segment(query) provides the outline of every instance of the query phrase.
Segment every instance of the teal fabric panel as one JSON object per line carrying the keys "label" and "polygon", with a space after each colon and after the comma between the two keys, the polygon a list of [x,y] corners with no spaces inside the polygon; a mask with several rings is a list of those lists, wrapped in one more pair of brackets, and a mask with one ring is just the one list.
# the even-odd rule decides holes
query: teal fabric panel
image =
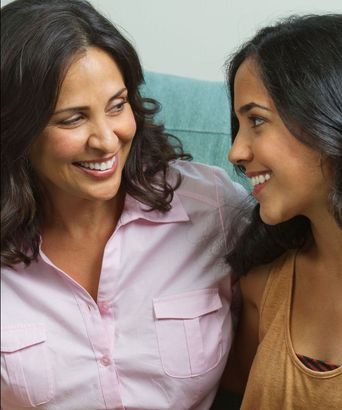
{"label": "teal fabric panel", "polygon": [[156,115],[156,120],[164,123],[167,131],[176,136],[182,141],[185,151],[190,153],[196,161],[224,168],[233,179],[241,182],[233,167],[227,160],[227,156],[231,141],[229,120],[230,114],[229,98],[225,84],[221,82],[206,81],[148,71],[144,73],[145,81],[141,91],[144,96],[156,99],[161,105],[161,111]]}

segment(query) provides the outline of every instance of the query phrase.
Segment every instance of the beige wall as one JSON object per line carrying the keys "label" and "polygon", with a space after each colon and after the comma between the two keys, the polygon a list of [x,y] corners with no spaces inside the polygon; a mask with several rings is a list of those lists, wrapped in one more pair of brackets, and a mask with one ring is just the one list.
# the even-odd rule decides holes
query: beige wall
{"label": "beige wall", "polygon": [[[342,0],[165,0],[92,0],[90,1],[114,22],[121,26],[124,32],[136,47],[145,69],[211,80],[223,80],[223,65],[226,58],[239,44],[255,32],[257,28],[275,20],[276,18],[296,13],[333,12],[342,13]],[[2,4],[10,2],[5,0]]]}

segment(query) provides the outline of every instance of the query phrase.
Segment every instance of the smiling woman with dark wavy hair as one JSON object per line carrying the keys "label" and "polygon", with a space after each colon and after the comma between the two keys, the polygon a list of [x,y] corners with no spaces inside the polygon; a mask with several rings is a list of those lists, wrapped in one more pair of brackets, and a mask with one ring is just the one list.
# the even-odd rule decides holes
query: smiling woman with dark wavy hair
{"label": "smiling woman with dark wavy hair", "polygon": [[29,157],[30,147],[48,125],[56,107],[58,94],[67,71],[71,64],[85,55],[88,47],[97,47],[104,51],[114,59],[123,78],[127,91],[127,100],[132,109],[137,128],[122,176],[122,182],[126,192],[131,194],[151,208],[166,211],[170,209],[174,190],[179,182],[173,186],[165,179],[169,161],[179,158],[189,158],[179,146],[178,150],[171,145],[163,127],[153,123],[153,116],[158,110],[158,103],[154,100],[141,97],[138,86],[143,82],[142,69],[136,52],[111,23],[93,12],[92,8],[83,2],[50,1],[51,11],[46,1],[23,1],[13,3],[3,9],[1,70],[2,92],[3,99],[1,109],[2,135],[1,171],[2,177],[2,218],[1,222],[2,244],[2,263],[10,265],[22,261],[27,264],[38,255],[40,217],[43,209],[38,205],[42,200],[42,188],[32,169]]}
{"label": "smiling woman with dark wavy hair", "polygon": [[191,156],[184,154],[181,144],[165,133],[163,125],[153,122],[159,103],[140,95],[139,87],[143,82],[142,68],[135,50],[116,28],[87,2],[80,0],[16,0],[3,8],[1,18],[2,143],[1,164],[1,248],[2,312],[1,407],[7,410],[34,407],[65,410],[124,409],[152,410],[189,408],[203,410],[210,407],[232,340],[230,305],[232,293],[230,271],[222,262],[225,254],[225,233],[243,193],[220,169],[187,161]]}

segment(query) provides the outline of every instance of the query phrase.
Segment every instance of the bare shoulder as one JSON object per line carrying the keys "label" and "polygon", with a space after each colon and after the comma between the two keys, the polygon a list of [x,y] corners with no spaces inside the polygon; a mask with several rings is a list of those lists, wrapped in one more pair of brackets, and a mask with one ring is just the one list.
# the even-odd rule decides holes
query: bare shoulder
{"label": "bare shoulder", "polygon": [[242,299],[242,308],[239,322],[237,330],[228,360],[227,365],[222,378],[221,385],[222,388],[231,392],[239,394],[243,393],[247,382],[248,376],[259,342],[259,309],[269,274],[273,265],[265,265],[254,268],[248,272],[248,274],[240,279],[240,284]]}
{"label": "bare shoulder", "polygon": [[271,264],[263,265],[253,268],[248,272],[246,276],[241,277],[240,282],[241,291],[243,299],[245,303],[250,303],[258,308],[260,304],[266,285],[268,278],[273,266],[272,262]]}

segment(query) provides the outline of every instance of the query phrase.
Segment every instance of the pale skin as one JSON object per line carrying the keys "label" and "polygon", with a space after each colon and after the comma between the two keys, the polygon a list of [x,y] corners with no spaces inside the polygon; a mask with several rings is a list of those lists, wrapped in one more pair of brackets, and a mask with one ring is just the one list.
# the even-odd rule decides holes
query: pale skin
{"label": "pale skin", "polygon": [[[91,46],[70,65],[62,84],[55,111],[48,125],[31,149],[30,157],[32,165],[40,178],[47,193],[46,216],[42,232],[42,249],[51,261],[84,288],[96,301],[104,248],[115,229],[123,207],[124,194],[120,189],[123,167],[127,159],[136,130],[136,125],[133,113],[128,100],[127,90],[118,67],[107,53]],[[114,164],[110,171],[88,171],[79,166],[79,162],[98,163],[114,159]]]}
{"label": "pale skin", "polygon": [[[293,347],[296,353],[342,366],[342,251],[342,231],[329,211],[329,169],[316,151],[306,146],[293,137],[283,123],[266,89],[258,76],[256,66],[252,59],[246,59],[237,71],[234,84],[234,109],[239,121],[239,130],[229,155],[230,161],[245,167],[247,175],[266,172],[271,173],[271,178],[260,191],[255,193],[256,198],[260,204],[260,216],[265,223],[272,225],[285,221],[297,215],[303,215],[310,219],[313,237],[298,253],[295,268],[295,281],[291,313],[290,330]],[[249,371],[259,343],[259,317],[262,297],[272,264],[252,269],[240,282],[243,304],[238,329],[222,381],[222,387],[242,395],[246,386]]]}

